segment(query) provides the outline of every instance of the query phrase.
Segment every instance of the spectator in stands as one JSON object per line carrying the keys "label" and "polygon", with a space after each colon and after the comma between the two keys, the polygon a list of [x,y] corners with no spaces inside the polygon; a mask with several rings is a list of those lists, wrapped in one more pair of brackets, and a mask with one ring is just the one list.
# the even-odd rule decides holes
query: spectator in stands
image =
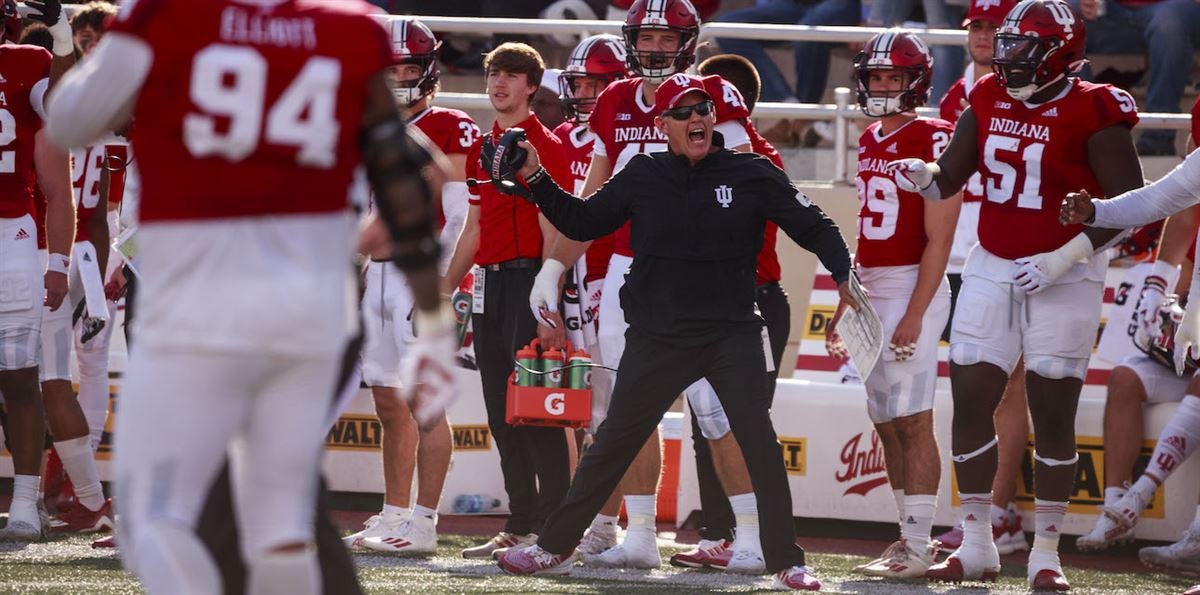
{"label": "spectator in stands", "polygon": [[[931,48],[934,60],[931,97],[938,101],[958,78],[958,74],[963,65],[964,55],[962,47],[954,45],[936,45]],[[901,26],[912,14],[917,0],[874,0],[866,24],[870,26],[892,27]],[[924,21],[929,28],[950,29],[965,25],[961,24],[964,12],[964,6],[952,4],[946,0],[920,0],[924,13]]]}
{"label": "spectator in stands", "polygon": [[[818,42],[795,42],[794,47],[795,65],[797,82],[794,91],[779,68],[765,52],[766,42],[756,40],[720,38],[716,41],[725,52],[742,55],[751,61],[760,74],[762,85],[760,97],[763,102],[796,102],[813,103],[821,101],[828,79],[830,43]],[[820,25],[857,25],[861,19],[861,0],[763,0],[753,7],[732,11],[718,17],[715,21],[730,23],[796,24],[815,26]]]}
{"label": "spectator in stands", "polygon": [[[1088,54],[1146,53],[1149,72],[1148,87],[1142,109],[1149,112],[1179,113],[1184,89],[1188,81],[1197,47],[1200,42],[1200,3],[1195,0],[1069,0],[1085,18],[1087,29],[1087,50]],[[1148,130],[1143,132],[1136,144],[1140,155],[1174,155],[1175,132],[1167,130]]]}

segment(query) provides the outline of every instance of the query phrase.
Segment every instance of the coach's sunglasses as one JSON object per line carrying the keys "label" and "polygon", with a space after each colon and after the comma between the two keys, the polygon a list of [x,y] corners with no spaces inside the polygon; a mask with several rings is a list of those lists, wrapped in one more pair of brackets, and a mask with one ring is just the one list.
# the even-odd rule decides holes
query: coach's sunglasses
{"label": "coach's sunglasses", "polygon": [[672,109],[664,110],[663,115],[677,121],[684,121],[688,120],[693,112],[702,117],[707,117],[713,112],[714,104],[710,99],[694,105],[677,107]]}

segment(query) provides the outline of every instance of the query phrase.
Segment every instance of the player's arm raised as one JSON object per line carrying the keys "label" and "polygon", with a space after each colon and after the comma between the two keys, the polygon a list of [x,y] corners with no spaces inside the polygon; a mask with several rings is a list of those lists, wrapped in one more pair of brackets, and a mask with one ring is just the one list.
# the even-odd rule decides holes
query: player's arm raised
{"label": "player's arm raised", "polygon": [[47,105],[48,117],[46,127],[49,139],[62,148],[87,146],[107,132],[124,128],[128,124],[134,102],[145,80],[153,59],[153,51],[144,41],[120,32],[109,32],[104,36],[86,62],[68,72],[50,95]]}
{"label": "player's arm raised", "polygon": [[68,289],[67,279],[71,249],[75,233],[75,210],[72,194],[69,154],[45,140],[45,130],[37,133],[34,150],[34,163],[40,185],[47,202],[46,219],[47,245],[49,256],[49,265],[45,277],[45,305],[54,311],[60,307]]}
{"label": "player's arm raised", "polygon": [[61,0],[27,0],[26,4],[30,11],[29,18],[46,26],[53,37],[53,45],[52,52],[54,57],[51,63],[49,82],[49,88],[53,89],[63,75],[75,65],[75,47],[72,28],[69,23],[69,17],[62,8]]}

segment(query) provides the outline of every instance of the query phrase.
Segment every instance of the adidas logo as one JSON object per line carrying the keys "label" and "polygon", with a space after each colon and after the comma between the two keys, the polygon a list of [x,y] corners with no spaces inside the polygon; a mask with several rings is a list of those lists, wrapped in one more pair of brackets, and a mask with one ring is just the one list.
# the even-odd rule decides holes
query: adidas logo
{"label": "adidas logo", "polygon": [[967,521],[975,521],[978,519],[972,514],[968,514],[965,518],[964,520]]}
{"label": "adidas logo", "polygon": [[906,524],[915,524],[915,520],[913,516],[908,516],[906,520]]}
{"label": "adidas logo", "polygon": [[1054,526],[1053,524],[1051,525],[1045,529],[1046,532],[1053,533],[1057,533],[1058,531],[1055,524]]}
{"label": "adidas logo", "polygon": [[0,75],[0,84],[3,84],[7,82],[3,75]]}
{"label": "adidas logo", "polygon": [[16,234],[14,240],[20,240],[29,239],[30,235],[21,227]]}
{"label": "adidas logo", "polygon": [[897,147],[897,143],[892,143],[888,148],[887,146],[886,152],[894,154],[898,153]]}
{"label": "adidas logo", "polygon": [[89,253],[85,253],[83,256],[83,261],[86,262],[92,262],[92,259]]}
{"label": "adidas logo", "polygon": [[1183,436],[1175,435],[1170,435],[1165,440],[1166,444],[1182,452],[1186,452],[1186,440]]}
{"label": "adidas logo", "polygon": [[1056,117],[1058,114],[1056,106],[1051,108],[1042,114],[1045,117]]}

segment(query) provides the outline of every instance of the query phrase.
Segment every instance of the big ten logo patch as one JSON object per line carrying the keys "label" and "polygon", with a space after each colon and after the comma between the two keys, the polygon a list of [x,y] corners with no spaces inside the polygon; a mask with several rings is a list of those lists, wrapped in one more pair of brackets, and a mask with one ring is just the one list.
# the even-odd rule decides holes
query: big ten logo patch
{"label": "big ten logo patch", "polygon": [[[1099,513],[1104,500],[1105,477],[1103,439],[1099,437],[1077,436],[1078,460],[1075,471],[1074,485],[1068,508],[1069,513],[1094,515]],[[1034,510],[1035,462],[1033,458],[1034,442],[1032,434],[1028,440],[1022,459],[1015,499],[1019,508],[1025,510]],[[1133,468],[1132,477],[1138,478],[1148,465],[1156,443],[1152,440],[1145,440],[1142,444]],[[1164,490],[1157,490],[1147,509],[1141,514],[1142,518],[1162,519],[1165,513]],[[958,507],[957,483],[952,479],[952,504]]]}
{"label": "big ten logo patch", "polygon": [[807,322],[805,333],[805,339],[812,339],[824,341],[826,333],[826,329],[832,320],[836,311],[836,306],[812,305],[808,309],[807,318]]}
{"label": "big ten logo patch", "polygon": [[338,419],[330,429],[327,435],[325,445],[328,450],[344,450],[355,451],[380,449],[382,437],[382,426],[376,416],[345,415]]}
{"label": "big ten logo patch", "polygon": [[488,451],[491,447],[491,439],[490,430],[487,425],[452,425],[453,445],[454,451]]}
{"label": "big ten logo patch", "polygon": [[803,438],[778,437],[786,470],[789,475],[795,475],[802,476],[806,475],[807,440]]}

